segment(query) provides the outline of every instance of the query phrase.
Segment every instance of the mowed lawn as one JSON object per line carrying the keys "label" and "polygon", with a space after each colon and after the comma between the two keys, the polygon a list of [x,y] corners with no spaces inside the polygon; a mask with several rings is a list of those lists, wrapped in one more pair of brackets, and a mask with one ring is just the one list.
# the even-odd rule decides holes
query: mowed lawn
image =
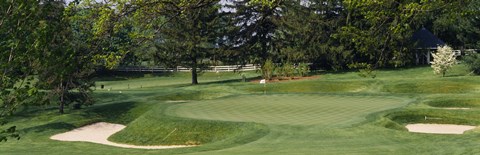
{"label": "mowed lawn", "polygon": [[[375,79],[358,77],[356,72],[338,73],[320,73],[318,78],[299,81],[289,81],[264,85],[250,82],[240,82],[239,73],[205,73],[197,86],[188,86],[189,76],[182,73],[131,78],[108,77],[100,79],[96,84],[104,84],[107,88],[101,89],[97,86],[95,105],[78,110],[68,110],[66,115],[58,115],[54,106],[31,106],[20,109],[8,125],[17,125],[23,139],[18,141],[12,140],[0,144],[0,154],[206,154],[390,154],[480,154],[480,128],[461,135],[441,135],[410,133],[403,126],[409,123],[447,123],[473,125],[480,125],[480,79],[476,76],[470,76],[464,66],[458,65],[444,78],[434,75],[430,67],[378,71]],[[162,150],[127,149],[82,142],[62,142],[50,140],[50,136],[98,121],[124,124],[128,127],[108,139],[112,141],[140,145],[172,145],[190,143],[200,144],[196,147]],[[462,110],[449,110],[444,107],[465,107],[470,109]],[[258,73],[250,72],[247,77],[257,77]],[[437,119],[424,119],[426,116]]]}
{"label": "mowed lawn", "polygon": [[271,95],[246,95],[230,97],[215,100],[199,101],[173,106],[167,110],[168,115],[197,119],[243,122],[254,122],[263,124],[274,125],[308,126],[315,125],[325,127],[343,127],[364,121],[367,115],[372,113],[404,106],[408,103],[404,100],[406,99],[368,96],[340,96],[309,94],[275,94]]}

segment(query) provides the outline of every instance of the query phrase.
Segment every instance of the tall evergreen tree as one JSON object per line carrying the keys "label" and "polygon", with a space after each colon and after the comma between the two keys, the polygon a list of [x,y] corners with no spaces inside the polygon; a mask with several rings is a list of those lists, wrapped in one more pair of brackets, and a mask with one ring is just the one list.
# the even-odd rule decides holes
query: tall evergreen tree
{"label": "tall evergreen tree", "polygon": [[234,55],[250,61],[252,62],[262,64],[270,57],[278,56],[279,51],[279,47],[278,43],[280,42],[281,38],[277,33],[280,18],[286,8],[285,5],[285,1],[279,0],[270,1],[263,3],[262,1],[240,0],[238,1],[234,1],[232,5],[228,5],[229,9],[235,10],[231,17],[232,21],[229,25],[234,26],[229,35],[229,42],[232,47],[236,49],[237,53]]}
{"label": "tall evergreen tree", "polygon": [[164,16],[169,19],[162,29],[158,29],[160,33],[156,36],[158,51],[155,57],[163,63],[179,65],[191,68],[192,80],[191,84],[198,84],[198,70],[206,67],[211,63],[213,56],[217,50],[217,46],[216,42],[219,36],[218,31],[221,27],[220,16],[218,1],[211,1],[211,3],[195,10],[184,11],[181,15],[178,15],[179,12],[172,12],[172,14],[165,14]]}

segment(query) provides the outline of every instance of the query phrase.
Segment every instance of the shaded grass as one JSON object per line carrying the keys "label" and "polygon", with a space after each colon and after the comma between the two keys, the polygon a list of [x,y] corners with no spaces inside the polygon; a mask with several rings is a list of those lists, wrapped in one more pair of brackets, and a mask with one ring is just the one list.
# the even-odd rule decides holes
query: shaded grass
{"label": "shaded grass", "polygon": [[424,104],[426,104],[433,107],[441,107],[445,108],[450,107],[469,108],[473,108],[478,107],[480,106],[480,99],[478,98],[444,98],[442,99],[437,99],[428,101]]}
{"label": "shaded grass", "polygon": [[[190,73],[179,72],[181,73],[173,73],[163,76],[158,76],[139,78],[129,78],[128,76],[124,78],[126,80],[106,81],[96,81],[96,87],[97,91],[109,91],[107,90],[114,91],[125,90],[157,87],[174,86],[186,86],[190,85],[191,81]],[[240,81],[241,77],[239,73],[228,72],[224,72],[216,73],[206,72],[208,73],[203,73],[199,75],[198,79],[200,83],[209,83],[221,81]],[[245,72],[246,77],[249,78],[257,77],[260,74],[253,72]],[[100,85],[104,85],[105,89],[100,89]]]}

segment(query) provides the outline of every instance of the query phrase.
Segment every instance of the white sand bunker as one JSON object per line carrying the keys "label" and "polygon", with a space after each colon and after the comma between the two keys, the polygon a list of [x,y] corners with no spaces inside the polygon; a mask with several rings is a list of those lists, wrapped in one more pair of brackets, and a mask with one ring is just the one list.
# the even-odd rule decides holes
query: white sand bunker
{"label": "white sand bunker", "polygon": [[409,124],[405,127],[409,130],[409,132],[423,133],[442,134],[462,134],[466,131],[476,128],[476,126],[461,125],[445,124]]}
{"label": "white sand bunker", "polygon": [[115,124],[103,122],[100,122],[89,125],[75,129],[71,131],[55,135],[49,138],[52,139],[62,141],[78,141],[89,142],[107,145],[126,148],[150,149],[165,149],[174,148],[189,147],[193,147],[190,145],[185,145],[163,146],[142,146],[123,144],[115,143],[107,140],[109,136],[113,135],[115,133],[120,131],[126,127],[126,126],[119,124]]}
{"label": "white sand bunker", "polygon": [[440,109],[453,110],[469,110],[472,108],[468,108],[454,107],[450,107],[446,108],[442,108]]}
{"label": "white sand bunker", "polygon": [[184,103],[188,101],[185,100],[169,100],[164,102],[171,103]]}

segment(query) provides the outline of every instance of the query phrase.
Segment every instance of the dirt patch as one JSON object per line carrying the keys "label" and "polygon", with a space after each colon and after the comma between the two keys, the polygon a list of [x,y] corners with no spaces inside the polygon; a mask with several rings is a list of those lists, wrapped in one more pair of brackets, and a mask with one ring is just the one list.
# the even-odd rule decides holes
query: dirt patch
{"label": "dirt patch", "polygon": [[466,131],[476,128],[476,126],[461,125],[447,124],[409,124],[405,127],[407,128],[409,132],[423,133],[440,134],[462,134]]}
{"label": "dirt patch", "polygon": [[103,122],[96,123],[79,128],[63,133],[54,135],[50,137],[50,139],[62,141],[76,141],[89,142],[106,145],[125,148],[149,149],[164,149],[177,148],[188,147],[192,147],[195,145],[183,145],[161,146],[143,146],[124,144],[116,143],[108,141],[108,137],[115,133],[120,131],[126,127],[126,126],[119,124],[115,124]]}
{"label": "dirt patch", "polygon": [[[275,77],[271,79],[273,80],[269,80],[265,81],[268,83],[283,82],[291,81],[306,80],[317,79],[321,77],[318,75],[314,76],[302,77],[292,77],[291,79],[279,77]],[[255,79],[257,80],[252,80],[249,82],[256,83],[261,83],[259,82],[263,79]]]}

